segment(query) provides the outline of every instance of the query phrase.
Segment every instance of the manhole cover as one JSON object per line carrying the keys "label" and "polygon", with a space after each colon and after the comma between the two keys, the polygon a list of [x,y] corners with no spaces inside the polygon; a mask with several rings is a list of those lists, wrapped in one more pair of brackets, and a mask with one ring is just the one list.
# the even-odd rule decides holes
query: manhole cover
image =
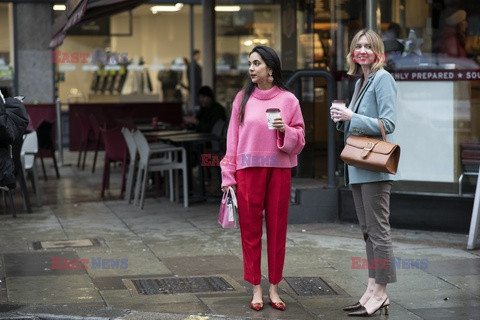
{"label": "manhole cover", "polygon": [[297,295],[302,296],[307,296],[330,295],[336,295],[337,293],[323,280],[319,277],[286,277],[285,280],[296,293]]}
{"label": "manhole cover", "polygon": [[78,248],[97,247],[102,245],[98,239],[78,239],[76,240],[70,240],[48,241],[37,241],[32,243],[33,249],[36,250],[40,250],[45,249],[43,250],[55,249]]}
{"label": "manhole cover", "polygon": [[[234,287],[227,282],[223,277],[190,277],[188,278],[167,278],[145,279],[124,279],[124,281],[130,281],[133,285],[133,289],[135,289],[137,293],[143,295],[166,294],[191,293],[208,292],[216,292],[235,291]],[[130,287],[127,283],[127,287]]]}

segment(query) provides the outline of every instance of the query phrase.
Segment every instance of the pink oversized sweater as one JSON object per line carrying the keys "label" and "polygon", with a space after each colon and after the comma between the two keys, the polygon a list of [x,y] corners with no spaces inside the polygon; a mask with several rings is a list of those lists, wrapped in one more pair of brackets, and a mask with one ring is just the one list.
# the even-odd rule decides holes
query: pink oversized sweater
{"label": "pink oversized sweater", "polygon": [[[243,90],[238,93],[233,103],[232,110],[227,136],[227,150],[225,156],[220,163],[222,171],[222,187],[236,185],[236,171],[249,167],[267,167],[290,168],[297,166],[297,156],[302,150],[305,144],[304,131],[304,122],[298,99],[291,93],[275,86],[268,90],[262,90],[255,88],[246,104],[243,124],[240,125],[238,117],[243,96]],[[278,108],[285,125],[285,132],[268,129],[266,114],[267,108]]]}

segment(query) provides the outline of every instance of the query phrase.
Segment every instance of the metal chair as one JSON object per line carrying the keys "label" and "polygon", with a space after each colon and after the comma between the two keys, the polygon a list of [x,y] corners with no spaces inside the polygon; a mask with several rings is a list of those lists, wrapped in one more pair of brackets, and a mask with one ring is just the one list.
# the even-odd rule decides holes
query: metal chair
{"label": "metal chair", "polygon": [[[135,191],[134,204],[143,209],[146,190],[146,186],[148,182],[148,174],[151,172],[168,171],[170,183],[170,200],[173,201],[174,192],[173,189],[173,171],[182,170],[183,184],[184,207],[188,207],[188,193],[187,170],[187,157],[185,149],[181,147],[177,147],[165,144],[157,144],[153,149],[145,137],[140,131],[135,131],[133,135],[140,158],[139,160]],[[178,180],[176,175],[176,181],[175,185],[176,189],[175,193],[177,200],[179,199]]]}
{"label": "metal chair", "polygon": [[32,132],[25,134],[21,150],[21,160],[23,168],[28,176],[30,176],[32,187],[36,195],[38,205],[41,206],[42,204],[42,196],[38,181],[38,176],[36,166],[36,157],[38,153],[38,142],[36,130]]}
{"label": "metal chair", "polygon": [[[126,190],[124,196],[128,203],[131,203],[132,198],[132,194],[134,190],[133,187],[135,183],[135,175],[138,165],[137,147],[135,141],[132,131],[126,127],[122,127],[122,133],[125,139],[126,144],[129,152],[129,163],[127,176],[126,183]],[[158,143],[149,143],[149,147],[154,150],[161,148],[170,147],[170,145],[160,142]],[[170,193],[170,200],[173,201],[173,195],[174,194]]]}
{"label": "metal chair", "polygon": [[126,184],[126,190],[124,196],[127,201],[127,203],[131,203],[132,198],[132,194],[134,181],[137,164],[137,147],[132,133],[127,127],[123,127],[121,131],[125,140],[129,153],[129,163]]}
{"label": "metal chair", "polygon": [[459,195],[463,195],[463,178],[466,176],[478,176],[478,167],[480,164],[480,142],[466,142],[461,144],[461,156],[462,172],[459,177],[458,181],[459,189]]}

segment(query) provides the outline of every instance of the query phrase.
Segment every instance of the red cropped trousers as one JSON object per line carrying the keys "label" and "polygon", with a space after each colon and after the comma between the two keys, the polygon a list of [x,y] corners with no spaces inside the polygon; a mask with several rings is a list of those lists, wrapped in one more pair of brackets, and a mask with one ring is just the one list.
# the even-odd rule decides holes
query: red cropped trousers
{"label": "red cropped trousers", "polygon": [[236,172],[237,190],[237,195],[244,267],[244,279],[254,285],[261,284],[261,266],[263,219],[263,214],[265,210],[265,220],[267,240],[268,266],[268,276],[270,284],[277,284],[282,280],[285,255],[286,240],[288,217],[288,209],[290,200],[291,168],[253,167],[239,170]]}

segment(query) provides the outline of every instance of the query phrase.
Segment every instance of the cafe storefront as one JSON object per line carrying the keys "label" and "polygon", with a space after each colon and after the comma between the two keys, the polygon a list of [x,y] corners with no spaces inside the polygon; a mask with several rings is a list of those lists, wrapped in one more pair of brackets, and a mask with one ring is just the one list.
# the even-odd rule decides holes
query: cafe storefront
{"label": "cafe storefront", "polygon": [[[218,101],[229,110],[236,92],[242,88],[248,67],[248,53],[256,44],[264,44],[272,47],[279,53],[286,79],[298,70],[327,70],[335,77],[336,99],[350,99],[354,81],[346,76],[346,56],[351,38],[361,28],[372,28],[380,33],[386,47],[387,67],[398,84],[396,141],[402,148],[398,180],[393,191],[401,195],[424,195],[454,199],[466,204],[459,206],[466,216],[470,216],[476,177],[468,173],[478,171],[480,131],[480,4],[475,0],[315,0],[289,1],[285,0],[237,1],[216,0],[211,13],[205,11],[207,1],[173,1],[148,1],[131,10],[81,24],[70,30],[60,46],[56,47],[55,80],[56,96],[66,103],[178,101],[185,113],[195,110],[188,88],[189,77],[186,66],[191,63],[193,49],[199,49],[201,57],[198,63],[202,67],[203,83],[214,87]],[[297,178],[325,181],[328,175],[327,157],[328,123],[327,81],[321,78],[301,78],[299,97],[306,124],[306,145],[296,174]],[[335,169],[336,183],[341,189],[343,178],[343,166],[338,157],[344,139],[336,133]],[[70,58],[87,52],[90,58],[74,63]],[[206,29],[210,16],[214,17],[213,28]]]}

